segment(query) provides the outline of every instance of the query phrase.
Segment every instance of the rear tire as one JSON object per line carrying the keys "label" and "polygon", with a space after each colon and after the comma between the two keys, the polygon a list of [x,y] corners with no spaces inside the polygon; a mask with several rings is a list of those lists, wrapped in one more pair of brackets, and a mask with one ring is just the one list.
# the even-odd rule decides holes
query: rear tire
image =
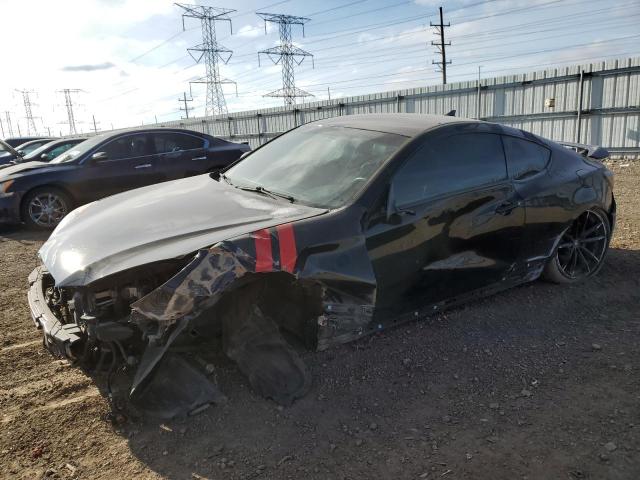
{"label": "rear tire", "polygon": [[610,223],[606,214],[598,209],[592,209],[584,212],[561,234],[560,239],[552,256],[544,269],[543,276],[546,280],[556,283],[563,284],[577,283],[598,273],[602,267],[608,248],[611,234]]}
{"label": "rear tire", "polygon": [[41,230],[51,230],[57,226],[64,217],[72,210],[73,206],[71,198],[65,192],[58,188],[52,187],[42,187],[33,190],[26,195],[22,203],[21,214],[22,219],[29,228]]}

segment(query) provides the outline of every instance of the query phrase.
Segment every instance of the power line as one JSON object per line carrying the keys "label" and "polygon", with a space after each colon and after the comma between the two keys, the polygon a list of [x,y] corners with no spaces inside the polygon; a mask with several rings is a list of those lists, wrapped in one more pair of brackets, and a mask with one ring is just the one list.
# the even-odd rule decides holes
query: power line
{"label": "power line", "polygon": [[[365,40],[359,43],[366,44],[369,42],[374,42],[381,41],[385,39],[391,39],[400,38],[407,35],[419,35],[422,31],[411,32],[389,35]],[[533,9],[548,10],[568,4],[570,2],[566,2],[562,5],[557,5],[557,1],[552,1],[541,5],[529,6],[524,8],[533,10]],[[240,73],[240,77],[253,79],[259,72],[258,68]],[[498,12],[491,15],[486,15],[481,18],[488,18],[493,16],[502,15],[516,11],[521,12],[523,8],[519,8],[510,10]],[[100,101],[105,101],[140,90],[140,86],[110,97]],[[362,54],[354,54],[351,53],[340,56],[333,56],[332,59],[345,58],[353,59],[354,58],[358,58],[362,56]],[[338,48],[343,48],[349,44],[349,42],[341,42],[340,45],[319,49],[318,51],[323,51]],[[391,51],[395,50],[402,51],[403,47],[393,47],[378,49],[375,51]],[[367,29],[370,30],[390,26],[388,21],[382,25],[378,24],[373,28]],[[467,5],[463,8],[466,9],[475,5],[480,5],[490,3],[487,1],[482,2],[476,2],[475,4]],[[401,21],[405,23],[412,21],[415,21],[416,17],[412,17]],[[193,67],[189,65],[189,67],[172,72],[172,74],[177,74],[184,70]],[[347,34],[351,35],[365,30],[361,28]],[[483,40],[487,40],[490,36],[480,33],[476,35],[481,35]],[[534,25],[538,23],[544,23],[545,19],[538,22],[533,22],[526,25]],[[186,57],[184,55],[168,64],[174,63]],[[519,27],[514,26],[512,27],[506,27],[505,29],[498,29],[503,31],[507,28],[515,30]],[[455,18],[450,14],[456,10],[448,10],[448,16],[451,18]],[[580,15],[589,15],[589,12],[583,12],[580,14],[576,14],[576,18]],[[454,40],[458,38],[469,36],[467,35],[463,35],[459,36],[454,36]],[[235,55],[234,58],[252,55],[250,54],[246,55]],[[326,38],[317,41],[324,41],[331,40],[331,38]],[[582,1],[578,2],[571,2],[571,4],[578,3],[585,3]],[[400,22],[394,20],[393,24],[399,24]],[[464,22],[456,23],[456,27]],[[400,57],[394,56],[393,61]],[[315,43],[317,42],[306,42],[306,44]],[[619,8],[622,6],[614,7],[615,9]],[[550,21],[559,21],[557,20],[547,20]],[[496,2],[501,0],[492,0]],[[465,18],[463,17],[455,17],[457,18]],[[455,45],[463,45],[457,43]],[[475,44],[478,42],[471,42]],[[469,21],[475,21],[474,19]],[[334,33],[333,31],[328,33]],[[323,34],[327,36],[327,33]],[[573,20],[574,16],[571,17]],[[566,21],[565,17],[564,21]]]}
{"label": "power line", "polygon": [[292,25],[298,25],[302,26],[304,36],[304,26],[310,19],[305,17],[259,12],[256,14],[261,17],[265,23],[265,34],[267,22],[277,23],[280,37],[280,45],[260,51],[258,53],[258,59],[260,64],[260,54],[264,54],[268,56],[274,64],[281,64],[282,70],[282,88],[266,94],[267,97],[283,97],[285,105],[289,106],[295,105],[297,97],[301,97],[314,96],[307,92],[296,87],[295,83],[294,64],[300,65],[306,57],[313,57],[312,54],[292,44]]}
{"label": "power line", "polygon": [[[217,21],[228,21],[232,32],[231,20],[227,15],[237,10],[197,5],[175,4],[184,10],[183,16],[183,29],[185,17],[198,19],[201,23],[203,42],[196,46],[188,49],[189,53],[198,64],[204,57],[206,76],[189,83],[205,83],[207,90],[205,115],[227,114],[227,108],[222,85],[236,82],[220,77],[219,62],[227,63],[232,55],[232,51],[219,44],[217,40],[215,27]],[[199,52],[199,56],[194,55],[193,52]]]}
{"label": "power line", "polygon": [[[515,58],[570,49],[571,48],[590,46],[616,41],[634,39],[640,37],[640,34],[636,34],[617,38],[587,43],[577,44],[564,47],[546,49],[542,50],[537,50],[529,52],[521,52],[509,55],[505,55],[497,57],[490,57],[475,59],[471,62],[461,63],[455,65],[457,66],[476,65],[481,62],[500,60]],[[315,83],[307,84],[307,87],[322,86],[353,82],[352,81],[391,77],[401,75],[405,75],[422,72],[430,68],[429,67],[414,69],[410,71],[404,71],[387,74],[371,75],[344,80],[334,80],[330,82]],[[260,93],[258,91],[249,93]]]}
{"label": "power line", "polygon": [[354,5],[363,3],[370,0],[357,0],[346,4],[331,8],[319,11],[306,14],[306,16],[316,16],[320,15],[337,10],[349,7]]}
{"label": "power line", "polygon": [[[314,43],[322,42],[335,39],[336,37],[349,36],[354,34],[377,29],[411,22],[425,18],[434,16],[430,13],[429,15],[415,16],[408,17],[390,22],[385,22],[366,25],[363,27],[371,27],[369,28],[350,29],[324,33],[320,36],[325,36],[330,35],[330,38],[322,38],[318,40],[310,42],[306,42],[307,45]],[[544,4],[531,6],[504,11],[482,17],[483,19],[499,15],[503,15],[524,10],[543,8],[552,8],[566,5],[567,1],[562,5],[555,5],[558,0],[554,0]],[[462,10],[468,11],[469,8],[503,0],[483,0],[455,9],[449,10],[449,14]],[[409,32],[407,33],[394,34],[367,40],[358,43],[365,43],[404,36],[408,34],[413,35],[417,32]],[[163,65],[158,68],[163,68],[188,57],[184,55]],[[322,48],[316,51],[321,51],[329,49],[342,48],[345,44]],[[254,54],[248,54],[234,55],[234,58],[250,57]],[[122,95],[131,93],[140,89],[135,88],[122,93]],[[192,67],[193,66],[189,66],[172,73],[175,74]],[[100,101],[106,101],[121,95],[117,95]],[[391,8],[399,5],[395,4],[382,8]],[[380,9],[374,9],[359,13],[367,13]],[[349,32],[341,35],[336,35],[336,33],[346,32],[345,31]],[[580,0],[576,3],[584,3],[585,0]],[[339,20],[340,19],[332,19],[327,22]],[[319,25],[316,21],[312,26]],[[403,4],[412,2],[401,2]],[[458,25],[467,22],[462,22],[457,24]],[[310,38],[315,38],[313,34]],[[551,3],[552,7],[548,7]]]}

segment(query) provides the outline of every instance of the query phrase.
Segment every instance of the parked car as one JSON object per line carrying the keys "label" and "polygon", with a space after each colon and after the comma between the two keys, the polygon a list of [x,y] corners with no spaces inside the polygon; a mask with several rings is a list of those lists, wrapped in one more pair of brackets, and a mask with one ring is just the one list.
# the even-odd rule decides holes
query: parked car
{"label": "parked car", "polygon": [[179,129],[161,129],[155,128],[97,135],[69,150],[48,163],[38,161],[24,162],[0,170],[0,223],[24,222],[30,227],[50,229],[56,226],[73,208],[106,196],[152,184],[213,171],[229,165],[249,149],[248,145],[232,143],[197,132]]}
{"label": "parked car", "polygon": [[26,136],[24,137],[11,137],[4,139],[5,143],[6,143],[15,148],[21,145],[34,140],[49,139],[53,137],[35,136]]}
{"label": "parked car", "polygon": [[10,145],[4,141],[0,140],[0,164],[4,163],[6,158],[6,162],[9,162],[14,159],[20,157],[17,151]]}
{"label": "parked car", "polygon": [[29,300],[32,315],[51,351],[88,365],[129,365],[132,399],[169,416],[176,405],[187,410],[215,400],[218,393],[205,371],[189,362],[183,354],[209,355],[221,336],[223,350],[248,377],[255,390],[284,404],[305,393],[310,381],[301,359],[282,334],[312,349],[322,349],[544,276],[557,283],[576,283],[596,274],[603,265],[616,216],[612,174],[600,161],[606,152],[591,158],[527,132],[496,124],[452,117],[410,114],[338,116],[301,126],[269,142],[220,174],[182,179],[116,195],[75,210],[58,227],[39,252],[43,265],[31,273]]}
{"label": "parked car", "polygon": [[42,139],[32,140],[22,144],[16,147],[17,152],[23,157],[29,154],[35,150],[48,143],[56,139],[52,138],[44,138]]}
{"label": "parked car", "polygon": [[33,151],[48,143],[54,139],[50,138],[45,138],[43,139],[31,140],[25,143],[18,145],[11,154],[7,153],[0,155],[0,166],[5,165],[17,160],[20,160]]}
{"label": "parked car", "polygon": [[76,137],[78,138],[72,138],[49,141],[40,147],[32,151],[28,154],[17,158],[3,165],[2,160],[0,157],[0,169],[12,165],[24,162],[35,161],[48,162],[65,152],[72,147],[86,140],[86,138]]}
{"label": "parked car", "polygon": [[[35,161],[48,162],[61,155],[74,146],[84,142],[88,138],[79,137],[71,138],[55,140],[51,141],[32,151],[28,154],[15,160],[10,163],[11,165],[24,162]],[[4,167],[0,164],[0,168]]]}

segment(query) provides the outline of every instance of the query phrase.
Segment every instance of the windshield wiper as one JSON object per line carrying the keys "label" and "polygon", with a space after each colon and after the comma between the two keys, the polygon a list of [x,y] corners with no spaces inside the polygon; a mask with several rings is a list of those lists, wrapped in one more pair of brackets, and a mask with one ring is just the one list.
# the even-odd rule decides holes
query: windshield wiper
{"label": "windshield wiper", "polygon": [[218,177],[223,179],[227,183],[232,186],[234,186],[234,185],[228,177],[223,173],[218,172]]}
{"label": "windshield wiper", "polygon": [[260,193],[271,197],[272,198],[283,198],[287,200],[292,203],[294,203],[295,199],[293,196],[269,190],[261,186],[249,187],[251,186],[236,186],[236,188],[247,191],[252,191]]}

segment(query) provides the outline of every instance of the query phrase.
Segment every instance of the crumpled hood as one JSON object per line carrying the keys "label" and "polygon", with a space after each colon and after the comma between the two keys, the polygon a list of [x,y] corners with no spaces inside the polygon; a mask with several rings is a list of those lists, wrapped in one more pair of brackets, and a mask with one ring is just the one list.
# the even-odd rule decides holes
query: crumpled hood
{"label": "crumpled hood", "polygon": [[109,275],[134,267],[154,262],[183,256],[221,241],[262,229],[322,214],[324,210],[273,199],[256,193],[243,191],[212,179],[208,174],[162,183],[115,195],[78,208],[69,214],[60,224],[39,251],[41,259],[59,286],[82,286]]}

